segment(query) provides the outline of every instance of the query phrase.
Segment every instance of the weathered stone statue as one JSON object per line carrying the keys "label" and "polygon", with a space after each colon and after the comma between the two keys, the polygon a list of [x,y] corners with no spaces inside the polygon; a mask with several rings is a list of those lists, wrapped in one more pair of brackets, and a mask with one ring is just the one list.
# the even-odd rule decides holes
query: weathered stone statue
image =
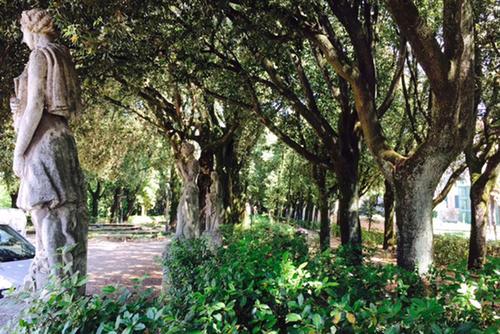
{"label": "weathered stone statue", "polygon": [[45,10],[34,9],[22,12],[21,23],[23,41],[31,50],[29,60],[21,76],[15,79],[15,95],[10,101],[17,136],[14,157],[13,170],[21,180],[17,205],[21,209],[30,212],[36,231],[36,255],[33,262],[29,279],[32,288],[39,289],[44,286],[50,274],[62,275],[62,267],[70,264],[70,271],[86,275],[87,253],[87,215],[84,180],[78,159],[75,141],[68,125],[68,120],[81,109],[80,90],[74,65],[67,47],[53,43],[56,34],[51,16]]}
{"label": "weathered stone statue", "polygon": [[223,205],[221,196],[220,191],[220,187],[219,178],[217,172],[213,171],[211,173],[211,181],[210,192],[206,193],[205,207],[205,211],[206,223],[205,230],[203,233],[208,239],[210,245],[216,247],[222,245],[222,239],[220,234],[219,227],[222,223],[223,215]]}
{"label": "weathered stone statue", "polygon": [[185,141],[181,144],[180,157],[176,164],[183,181],[182,193],[179,202],[177,212],[176,238],[181,238],[190,239],[199,237],[200,233],[199,228],[199,191],[196,183],[200,168],[197,160],[194,155],[194,145]]}

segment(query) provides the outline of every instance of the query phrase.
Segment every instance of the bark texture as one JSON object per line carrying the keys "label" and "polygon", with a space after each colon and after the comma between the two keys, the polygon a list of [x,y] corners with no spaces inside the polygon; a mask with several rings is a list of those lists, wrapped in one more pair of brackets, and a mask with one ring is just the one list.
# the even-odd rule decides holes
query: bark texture
{"label": "bark texture", "polygon": [[318,191],[318,201],[320,216],[320,231],[319,235],[320,239],[320,249],[324,251],[330,248],[330,223],[328,215],[328,196],[326,186],[326,169],[318,166],[313,166],[313,174],[316,184]]}
{"label": "bark texture", "polygon": [[394,197],[394,192],[391,184],[387,181],[385,181],[384,204],[384,234],[383,249],[387,249],[391,246],[395,246],[396,244],[395,214]]}
{"label": "bark texture", "polygon": [[359,188],[356,182],[350,182],[344,179],[345,180],[339,180],[339,202],[337,218],[340,228],[341,244],[352,248],[353,261],[358,264],[361,263],[361,257],[362,253],[361,244],[361,229],[359,217]]}
{"label": "bark texture", "polygon": [[470,197],[471,201],[471,230],[469,247],[468,266],[469,269],[482,269],[486,260],[486,254],[487,248],[486,241],[487,230],[489,223],[489,203],[491,193],[495,186],[498,175],[500,171],[500,150],[498,150],[489,160],[484,171],[481,173],[483,164],[474,164],[468,158],[471,181]]}

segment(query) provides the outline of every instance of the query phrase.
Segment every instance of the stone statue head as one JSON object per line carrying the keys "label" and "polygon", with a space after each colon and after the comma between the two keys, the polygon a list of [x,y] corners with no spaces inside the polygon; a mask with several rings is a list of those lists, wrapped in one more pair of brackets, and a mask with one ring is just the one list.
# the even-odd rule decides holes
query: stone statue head
{"label": "stone statue head", "polygon": [[47,11],[42,9],[34,8],[36,9],[27,10],[22,12],[20,23],[23,34],[23,42],[27,44],[30,49],[34,49],[38,43],[37,43],[41,35],[42,36],[50,41],[51,41],[57,36],[54,24],[53,19]]}
{"label": "stone statue head", "polygon": [[181,153],[182,157],[187,158],[189,158],[193,156],[194,155],[195,147],[193,144],[187,142],[183,142],[181,145]]}

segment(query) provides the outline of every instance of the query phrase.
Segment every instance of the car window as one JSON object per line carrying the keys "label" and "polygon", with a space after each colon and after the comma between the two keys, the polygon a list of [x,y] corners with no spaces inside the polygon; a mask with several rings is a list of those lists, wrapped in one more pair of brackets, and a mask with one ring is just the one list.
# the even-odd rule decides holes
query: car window
{"label": "car window", "polygon": [[12,261],[29,259],[34,257],[34,247],[27,241],[10,227],[0,225],[0,262],[7,262]]}

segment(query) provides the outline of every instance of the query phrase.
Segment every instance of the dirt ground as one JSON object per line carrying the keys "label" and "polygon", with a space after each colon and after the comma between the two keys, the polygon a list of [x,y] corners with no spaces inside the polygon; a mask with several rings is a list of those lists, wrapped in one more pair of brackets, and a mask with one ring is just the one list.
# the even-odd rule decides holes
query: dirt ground
{"label": "dirt ground", "polygon": [[118,284],[130,287],[134,285],[132,278],[141,278],[145,275],[150,276],[143,281],[144,286],[160,289],[161,285],[162,275],[160,260],[163,251],[169,239],[134,241],[126,241],[120,242],[95,239],[90,239],[88,247],[88,267],[89,281],[87,285],[87,294],[92,294],[99,293],[102,287],[109,285]]}

